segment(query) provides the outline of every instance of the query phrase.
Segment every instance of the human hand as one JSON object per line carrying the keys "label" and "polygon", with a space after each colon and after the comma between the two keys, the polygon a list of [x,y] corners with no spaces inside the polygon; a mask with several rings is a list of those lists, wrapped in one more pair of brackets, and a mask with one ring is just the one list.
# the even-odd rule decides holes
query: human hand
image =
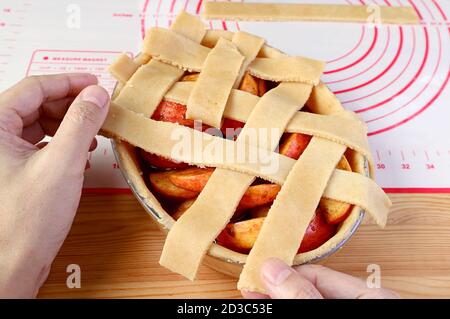
{"label": "human hand", "polygon": [[399,295],[390,290],[381,288],[368,288],[364,281],[346,274],[338,272],[320,265],[303,265],[292,268],[288,266],[279,259],[270,259],[263,264],[261,272],[261,277],[267,289],[268,295],[261,294],[247,291],[242,291],[242,295],[246,298],[253,299],[261,299],[265,298],[280,299],[320,299],[324,298],[335,299],[390,299],[399,298]]}
{"label": "human hand", "polygon": [[[69,231],[79,203],[88,154],[96,145],[95,137],[106,117],[110,100],[108,94],[103,88],[96,86],[97,80],[95,76],[88,74],[64,74],[26,78],[0,95],[0,180],[2,184],[0,191],[0,297],[34,297],[47,277],[51,264]],[[49,143],[39,143],[46,135],[54,136]]]}

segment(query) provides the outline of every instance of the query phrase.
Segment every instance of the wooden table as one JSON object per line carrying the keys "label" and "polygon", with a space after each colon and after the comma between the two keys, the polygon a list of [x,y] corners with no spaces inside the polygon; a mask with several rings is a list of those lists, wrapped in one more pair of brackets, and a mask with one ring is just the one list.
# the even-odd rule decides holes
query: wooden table
{"label": "wooden table", "polygon": [[[163,236],[132,195],[84,195],[72,229],[53,265],[51,273],[39,296],[43,298],[232,298],[239,298],[240,294],[236,289],[236,279],[225,276],[204,266],[200,270],[198,280],[193,283],[159,266],[158,261],[164,240]],[[352,239],[337,253],[326,260],[322,264],[343,272],[366,278],[368,274],[366,270],[369,264],[377,264],[381,266],[382,285],[395,290],[405,297],[450,297],[450,195],[422,195],[400,194],[390,196],[394,204],[387,227],[382,230],[366,220]],[[81,289],[68,289],[66,285],[67,274],[66,267],[70,264],[78,264],[81,268]]]}

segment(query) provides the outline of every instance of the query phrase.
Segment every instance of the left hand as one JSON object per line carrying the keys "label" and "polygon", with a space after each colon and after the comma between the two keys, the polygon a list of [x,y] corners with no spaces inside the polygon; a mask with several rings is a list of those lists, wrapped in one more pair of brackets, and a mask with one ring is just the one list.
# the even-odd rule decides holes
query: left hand
{"label": "left hand", "polygon": [[[110,101],[108,93],[102,88],[98,86],[96,77],[89,74],[63,74],[61,75],[39,76],[26,78],[0,95],[0,180],[2,184],[0,191],[0,297],[34,297],[47,277],[51,264],[69,231],[79,203],[88,154],[96,145],[95,137],[107,115]],[[45,135],[54,136],[49,143],[40,143]]]}

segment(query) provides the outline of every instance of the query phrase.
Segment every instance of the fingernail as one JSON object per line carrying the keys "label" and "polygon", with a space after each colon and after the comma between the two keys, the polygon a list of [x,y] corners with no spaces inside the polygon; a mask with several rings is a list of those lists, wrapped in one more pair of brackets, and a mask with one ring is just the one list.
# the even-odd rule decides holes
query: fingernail
{"label": "fingernail", "polygon": [[84,89],[81,93],[80,97],[82,101],[89,102],[95,104],[97,107],[102,108],[107,104],[109,100],[109,96],[107,92],[102,88],[98,86],[94,85],[93,85]]}
{"label": "fingernail", "polygon": [[293,272],[292,268],[287,265],[279,259],[270,259],[263,264],[262,269],[262,274],[263,278],[269,283],[274,286],[278,286],[282,284]]}

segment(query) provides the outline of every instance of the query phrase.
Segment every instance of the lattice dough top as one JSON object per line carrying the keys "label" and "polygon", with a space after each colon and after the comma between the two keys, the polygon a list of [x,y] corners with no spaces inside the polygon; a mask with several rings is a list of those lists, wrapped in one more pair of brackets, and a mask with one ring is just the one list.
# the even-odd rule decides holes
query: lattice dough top
{"label": "lattice dough top", "polygon": [[[372,167],[365,125],[352,113],[344,110],[337,99],[320,80],[324,66],[322,62],[307,58],[289,56],[265,44],[265,39],[243,32],[206,31],[203,23],[198,18],[182,12],[169,29],[152,28],[146,34],[141,55],[133,60],[126,55],[120,55],[110,70],[119,82],[108,117],[102,129],[103,133],[141,149],[149,156],[173,164],[173,168],[193,166],[185,170],[176,169],[151,173],[147,185],[142,183],[141,191],[155,209],[166,214],[158,199],[158,186],[167,187],[166,192],[177,191],[178,197],[191,200],[180,205],[185,208],[177,213],[176,222],[171,218],[165,227],[170,228],[160,260],[160,264],[193,280],[205,255],[218,247],[212,242],[225,236],[231,219],[255,211],[265,211],[258,219],[260,230],[244,257],[246,261],[237,288],[265,292],[258,275],[263,261],[270,257],[277,257],[290,264],[301,261],[306,254],[310,257],[336,245],[339,234],[348,228],[346,222],[360,209],[364,209],[380,226],[384,226],[391,203],[385,194],[361,168],[362,158]],[[336,235],[321,246],[303,255],[297,253],[302,239],[319,213],[324,213],[330,223],[339,224]],[[237,139],[224,138],[207,130],[219,131],[229,122],[243,124]],[[181,116],[167,120],[164,116],[173,115],[170,108],[185,108]],[[342,219],[333,219],[333,214],[345,208]],[[270,203],[263,201],[272,196]]]}

